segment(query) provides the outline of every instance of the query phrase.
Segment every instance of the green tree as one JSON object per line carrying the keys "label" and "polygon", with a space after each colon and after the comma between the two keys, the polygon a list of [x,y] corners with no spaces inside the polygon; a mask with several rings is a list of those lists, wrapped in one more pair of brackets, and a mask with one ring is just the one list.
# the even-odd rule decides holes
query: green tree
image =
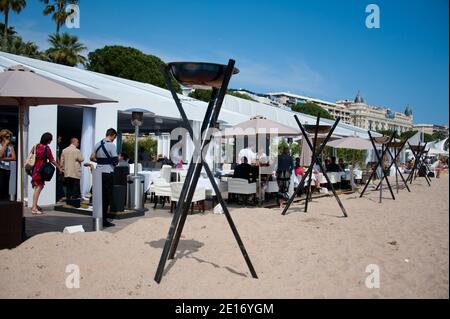
{"label": "green tree", "polygon": [[[28,57],[42,60],[46,60],[45,54],[39,50],[38,46],[34,43],[30,41],[25,42],[19,35],[17,35],[13,28],[9,28],[11,32],[10,32],[8,37],[9,38],[5,39],[3,33],[0,36],[0,41],[3,45],[2,46],[2,50],[9,53]],[[0,24],[0,28],[2,27]]]}
{"label": "green tree", "polygon": [[26,0],[0,0],[0,12],[2,12],[4,16],[4,23],[3,32],[4,40],[7,40],[8,36],[9,26],[9,13],[12,11],[16,13],[19,13],[25,8],[26,4]]}
{"label": "green tree", "polygon": [[[197,89],[189,93],[189,97],[191,97],[205,102],[209,102],[210,98],[211,98],[212,90],[208,89]],[[232,90],[227,90],[227,94],[240,98],[257,102],[249,96],[245,94],[237,92]]]}
{"label": "green tree", "polygon": [[[88,58],[87,70],[110,75],[140,82],[147,83],[164,88],[168,88],[160,71],[160,66],[165,63],[159,58],[155,56],[146,54],[134,48],[121,46],[105,46],[105,47],[89,53]],[[178,93],[181,93],[181,87],[172,77],[172,82]]]}
{"label": "green tree", "polygon": [[[152,158],[152,156],[156,157],[157,153],[157,141],[154,139],[150,137],[146,137],[142,138],[139,138],[138,145],[138,152],[141,153],[145,152],[148,153]],[[134,137],[135,136],[124,139],[122,145],[122,149],[121,151],[127,154],[131,162],[134,162],[134,153],[135,141]]]}
{"label": "green tree", "polygon": [[248,95],[244,93],[236,92],[238,91],[229,90],[227,93],[227,94],[243,99],[252,101],[257,102],[256,100],[252,98]]}
{"label": "green tree", "polygon": [[211,98],[212,90],[197,89],[189,93],[189,97],[206,102],[209,102],[210,98]]}
{"label": "green tree", "polygon": [[432,134],[432,136],[433,140],[436,141],[440,141],[448,137],[448,132],[440,131],[438,131]]}
{"label": "green tree", "polygon": [[[13,36],[17,35],[17,32],[16,32],[14,27],[10,26],[8,26],[8,30],[6,32],[8,36]],[[0,37],[1,35],[4,39],[5,31],[5,24],[1,22],[0,23]]]}
{"label": "green tree", "polygon": [[79,64],[85,65],[86,59],[81,53],[87,49],[83,44],[79,42],[77,36],[73,36],[67,33],[59,34],[57,33],[49,36],[49,42],[52,46],[46,51],[46,55],[49,61],[55,63],[73,67]]}
{"label": "green tree", "polygon": [[320,114],[321,118],[329,119],[333,119],[333,116],[326,110],[314,103],[309,102],[302,104],[297,104],[291,108],[293,111],[310,115],[317,116]]}
{"label": "green tree", "polygon": [[66,12],[65,9],[68,4],[76,4],[80,1],[76,0],[40,0],[45,6],[42,13],[46,16],[51,15],[56,24],[56,33],[59,34],[61,27],[65,22],[67,18],[72,12]]}
{"label": "green tree", "polygon": [[405,141],[417,134],[418,131],[417,130],[413,130],[411,131],[407,131],[402,133],[400,136],[401,141]]}

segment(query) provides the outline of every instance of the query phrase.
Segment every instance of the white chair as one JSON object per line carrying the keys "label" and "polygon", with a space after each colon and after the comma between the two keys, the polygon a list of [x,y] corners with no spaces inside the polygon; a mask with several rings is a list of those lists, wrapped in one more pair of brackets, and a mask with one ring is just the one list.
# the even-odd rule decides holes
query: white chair
{"label": "white chair", "polygon": [[248,180],[244,179],[236,178],[232,178],[228,179],[228,194],[230,198],[230,194],[245,195],[252,195],[256,198],[257,187],[257,183],[249,183]]}
{"label": "white chair", "polygon": [[187,170],[180,170],[179,173],[180,182],[184,183],[183,182],[185,181],[187,174]]}
{"label": "white chair", "polygon": [[[171,190],[171,196],[170,194],[171,202],[171,212],[173,212],[175,206],[179,199],[184,183],[179,182],[175,182],[170,184]],[[193,213],[194,209],[194,203],[198,203],[200,202],[202,203],[201,208],[202,208],[202,212],[205,212],[205,206],[206,192],[204,187],[197,187],[195,190],[192,201],[191,206],[191,213]]]}
{"label": "white chair", "polygon": [[160,172],[160,177],[164,179],[167,183],[170,183],[171,179],[171,175],[172,167],[169,165],[163,165]]}
{"label": "white chair", "polygon": [[[330,172],[326,173],[331,183],[332,184],[336,184],[341,182],[341,173],[337,172]],[[326,181],[325,182],[326,184]]]}
{"label": "white chair", "polygon": [[171,194],[171,186],[165,179],[160,177],[156,179],[153,183],[150,188],[150,192],[155,194],[154,201],[155,202],[154,206],[155,210],[157,208],[158,200],[159,199],[161,199],[161,202],[163,209],[167,198],[170,198]]}
{"label": "white chair", "polygon": [[278,193],[279,189],[277,181],[269,181],[265,190],[265,193],[270,193],[268,194],[274,193]]}

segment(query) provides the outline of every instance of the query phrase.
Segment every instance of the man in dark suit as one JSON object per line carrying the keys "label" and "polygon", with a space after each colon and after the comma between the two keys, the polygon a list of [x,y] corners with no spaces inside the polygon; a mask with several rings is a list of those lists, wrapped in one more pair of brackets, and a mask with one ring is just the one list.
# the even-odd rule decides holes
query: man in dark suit
{"label": "man in dark suit", "polygon": [[329,165],[326,166],[327,173],[328,172],[340,172],[340,168],[338,164],[336,162],[336,157],[331,157],[331,161]]}
{"label": "man in dark suit", "polygon": [[240,164],[235,168],[233,177],[236,178],[245,179],[249,181],[250,182],[251,177],[252,167],[249,163],[248,165],[248,161],[247,157],[243,157],[242,160],[241,164]]}

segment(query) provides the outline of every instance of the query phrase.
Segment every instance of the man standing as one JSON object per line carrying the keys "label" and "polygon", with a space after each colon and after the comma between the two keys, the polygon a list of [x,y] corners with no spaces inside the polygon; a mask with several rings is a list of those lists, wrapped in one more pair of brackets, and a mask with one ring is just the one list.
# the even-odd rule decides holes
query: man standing
{"label": "man standing", "polygon": [[84,160],[81,151],[78,149],[79,145],[79,140],[76,138],[72,138],[69,146],[62,151],[60,164],[63,169],[67,192],[66,197],[68,199],[77,199],[81,197],[80,188],[81,168],[81,164]]}
{"label": "man standing", "polygon": [[113,188],[114,179],[113,178],[114,169],[118,164],[118,156],[116,147],[113,143],[117,136],[117,131],[112,128],[107,130],[105,138],[94,146],[94,152],[91,156],[90,160],[97,163],[96,171],[97,170],[102,172],[102,204],[103,212],[102,210],[103,227],[111,227],[116,225],[107,221],[107,214],[112,202]]}

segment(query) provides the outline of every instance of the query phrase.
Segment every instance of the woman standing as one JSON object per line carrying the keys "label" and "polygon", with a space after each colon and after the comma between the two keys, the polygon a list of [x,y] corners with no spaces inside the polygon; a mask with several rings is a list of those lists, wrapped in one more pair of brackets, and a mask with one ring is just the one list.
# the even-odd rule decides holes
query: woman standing
{"label": "woman standing", "polygon": [[12,161],[16,161],[16,156],[14,148],[11,143],[12,136],[12,132],[6,129],[0,131],[0,200],[9,200],[9,192],[10,170],[10,164]]}
{"label": "woman standing", "polygon": [[46,160],[56,167],[57,169],[61,171],[59,164],[55,160],[49,146],[53,138],[51,133],[44,133],[42,136],[39,144],[35,146],[34,150],[36,157],[35,165],[33,169],[31,182],[34,189],[32,212],[33,215],[42,215],[43,213],[42,209],[38,205],[39,197],[45,185],[45,182],[41,175],[40,171],[42,166],[46,163]]}

